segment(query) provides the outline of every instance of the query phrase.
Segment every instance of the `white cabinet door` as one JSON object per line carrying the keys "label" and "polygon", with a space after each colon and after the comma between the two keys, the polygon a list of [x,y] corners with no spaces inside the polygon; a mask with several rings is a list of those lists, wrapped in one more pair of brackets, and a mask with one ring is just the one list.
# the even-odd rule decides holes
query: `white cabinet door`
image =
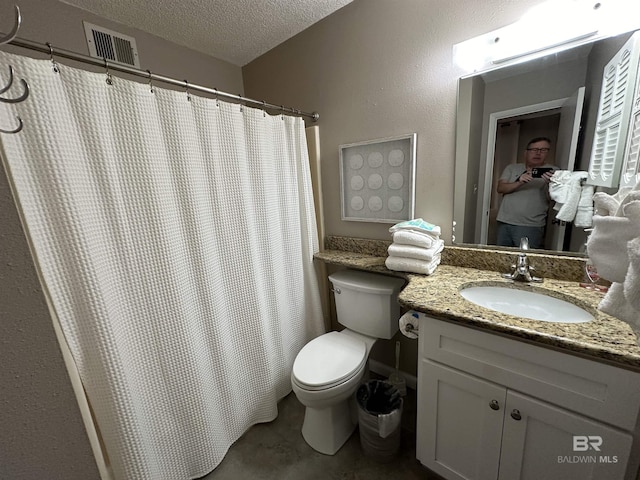
{"label": "white cabinet door", "polygon": [[506,395],[505,388],[464,373],[422,359],[419,365],[418,396],[419,403],[417,423],[419,427],[417,433],[417,458],[425,466],[449,480],[496,480],[498,473],[504,408]]}
{"label": "white cabinet door", "polygon": [[603,424],[512,391],[508,391],[505,414],[499,480],[581,480],[624,479],[633,439],[631,435]]}

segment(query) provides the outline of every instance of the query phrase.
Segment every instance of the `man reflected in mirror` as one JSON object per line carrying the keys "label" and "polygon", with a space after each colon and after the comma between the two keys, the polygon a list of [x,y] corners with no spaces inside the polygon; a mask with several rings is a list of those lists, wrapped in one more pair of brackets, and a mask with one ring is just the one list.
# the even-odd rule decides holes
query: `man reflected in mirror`
{"label": "man reflected in mirror", "polygon": [[[550,200],[548,186],[554,170],[558,167],[545,163],[552,143],[548,137],[538,137],[529,141],[524,152],[525,163],[516,163],[508,165],[500,176],[497,187],[497,192],[503,195],[497,218],[498,223],[497,232],[497,245],[519,247],[521,237],[529,237],[529,248],[544,248],[545,230]],[[541,169],[551,169],[546,171]]]}

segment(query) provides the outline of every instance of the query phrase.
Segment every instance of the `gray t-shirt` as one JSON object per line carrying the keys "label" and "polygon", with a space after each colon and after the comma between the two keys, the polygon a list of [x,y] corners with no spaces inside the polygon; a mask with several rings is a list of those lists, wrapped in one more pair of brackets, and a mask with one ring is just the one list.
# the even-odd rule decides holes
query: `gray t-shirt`
{"label": "gray t-shirt", "polygon": [[[542,178],[535,178],[530,182],[522,185],[515,191],[509,194],[504,194],[502,200],[497,217],[497,220],[504,223],[521,226],[545,226],[549,204],[547,196],[547,184]],[[507,165],[499,179],[509,183],[515,182],[518,177],[526,171],[526,164],[519,163]],[[550,167],[557,169],[555,166],[545,164],[544,167]]]}

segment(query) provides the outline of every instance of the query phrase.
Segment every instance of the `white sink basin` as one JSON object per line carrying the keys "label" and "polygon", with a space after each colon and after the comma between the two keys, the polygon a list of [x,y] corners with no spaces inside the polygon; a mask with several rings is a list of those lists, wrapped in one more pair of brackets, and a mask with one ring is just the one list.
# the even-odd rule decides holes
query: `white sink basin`
{"label": "white sink basin", "polygon": [[497,286],[471,286],[461,290],[460,294],[466,299],[480,306],[499,312],[529,319],[551,322],[566,323],[582,323],[594,320],[592,315],[578,306],[563,300],[534,292],[512,288]]}

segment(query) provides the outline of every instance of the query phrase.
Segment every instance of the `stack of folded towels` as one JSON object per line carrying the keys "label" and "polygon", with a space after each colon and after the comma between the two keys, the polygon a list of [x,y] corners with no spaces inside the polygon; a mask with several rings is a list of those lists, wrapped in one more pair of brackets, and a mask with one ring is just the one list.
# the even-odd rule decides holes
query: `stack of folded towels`
{"label": "stack of folded towels", "polygon": [[385,262],[386,267],[390,270],[417,273],[427,275],[432,274],[441,261],[441,253],[444,247],[444,241],[440,239],[441,230],[439,226],[429,223],[419,218],[396,224],[389,229],[394,241],[388,248],[388,256]]}
{"label": "stack of folded towels", "polygon": [[600,277],[613,282],[598,308],[602,311],[629,323],[640,341],[640,182],[633,188],[622,188],[614,195],[598,192],[594,194],[595,213],[593,217],[593,230],[587,241],[587,252]]}

